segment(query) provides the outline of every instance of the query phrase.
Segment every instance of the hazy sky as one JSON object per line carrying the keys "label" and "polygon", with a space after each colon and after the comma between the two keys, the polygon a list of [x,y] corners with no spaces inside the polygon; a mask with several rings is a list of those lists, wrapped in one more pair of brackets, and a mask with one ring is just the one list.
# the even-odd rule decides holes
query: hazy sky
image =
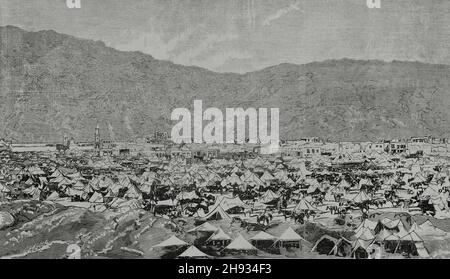
{"label": "hazy sky", "polygon": [[450,64],[450,0],[381,0],[381,9],[368,9],[365,0],[139,0],[81,0],[81,9],[68,9],[65,0],[0,0],[0,24],[17,26],[29,30],[50,29],[79,37],[105,41],[107,45],[122,50],[139,50],[159,59],[169,60],[183,65],[195,65],[222,72],[246,72],[286,62],[298,64],[334,58],[342,58],[420,61],[424,62]]}

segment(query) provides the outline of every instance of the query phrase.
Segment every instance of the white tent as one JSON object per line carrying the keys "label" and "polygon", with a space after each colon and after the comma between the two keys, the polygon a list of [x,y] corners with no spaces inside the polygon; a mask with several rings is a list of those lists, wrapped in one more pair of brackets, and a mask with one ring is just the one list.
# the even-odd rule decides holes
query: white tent
{"label": "white tent", "polygon": [[279,198],[279,195],[275,194],[274,192],[269,189],[260,197],[259,201],[262,203],[269,203]]}
{"label": "white tent", "polygon": [[194,246],[192,246],[188,248],[188,249],[178,256],[178,258],[210,258],[212,257],[204,253]]}
{"label": "white tent", "polygon": [[226,234],[220,227],[217,232],[210,237],[207,241],[222,240],[231,240],[231,237]]}
{"label": "white tent", "polygon": [[356,233],[358,233],[361,229],[366,228],[370,229],[371,231],[375,230],[376,225],[377,227],[378,222],[372,221],[368,219],[364,219],[360,224],[355,230]]}
{"label": "white tent", "polygon": [[181,246],[187,245],[189,244],[182,240],[181,240],[174,235],[171,236],[171,237],[164,241],[152,247],[164,247]]}
{"label": "white tent", "polygon": [[232,219],[229,215],[223,208],[220,204],[217,204],[213,209],[208,212],[204,217],[205,220],[230,220]]}
{"label": "white tent", "polygon": [[228,250],[240,250],[238,251],[247,250],[256,250],[258,249],[251,244],[240,234],[239,234],[237,238],[232,241],[225,249]]}
{"label": "white tent", "polygon": [[250,240],[255,241],[261,241],[274,240],[278,239],[276,237],[270,234],[263,231],[260,232],[254,236],[250,238]]}
{"label": "white tent", "polygon": [[310,202],[305,199],[301,199],[297,205],[294,209],[294,211],[303,211],[307,210],[312,211],[318,211],[318,209],[311,205]]}
{"label": "white tent", "polygon": [[447,232],[438,228],[431,223],[432,222],[428,220],[417,227],[419,228],[415,230],[419,235],[424,236],[438,236],[444,237],[442,236],[446,236],[449,234]]}
{"label": "white tent", "polygon": [[191,232],[214,232],[218,231],[218,228],[212,225],[208,222],[206,222],[192,229],[187,231],[188,233]]}
{"label": "white tent", "polygon": [[288,227],[282,234],[278,239],[278,241],[304,241],[308,242],[305,239],[298,234],[290,227]]}

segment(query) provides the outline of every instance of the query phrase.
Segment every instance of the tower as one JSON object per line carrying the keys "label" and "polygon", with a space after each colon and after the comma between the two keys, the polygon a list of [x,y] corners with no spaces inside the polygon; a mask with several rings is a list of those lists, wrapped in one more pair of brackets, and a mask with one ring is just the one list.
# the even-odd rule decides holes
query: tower
{"label": "tower", "polygon": [[67,147],[68,145],[69,147],[69,139],[67,135],[65,134],[64,133],[63,144],[63,145]]}
{"label": "tower", "polygon": [[100,152],[101,148],[101,146],[100,133],[99,126],[98,123],[95,129],[95,133],[94,138],[95,138],[94,147],[97,152]]}

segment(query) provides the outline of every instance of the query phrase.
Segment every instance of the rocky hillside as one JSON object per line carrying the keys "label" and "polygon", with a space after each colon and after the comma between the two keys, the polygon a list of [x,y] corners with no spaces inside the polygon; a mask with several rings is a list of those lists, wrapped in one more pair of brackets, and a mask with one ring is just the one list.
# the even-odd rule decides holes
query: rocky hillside
{"label": "rocky hillside", "polygon": [[427,135],[450,137],[450,66],[405,62],[357,61],[348,59],[318,62],[302,65],[282,64],[246,74],[216,73],[200,68],[177,65],[167,61],[161,61],[140,52],[123,52],[108,47],[102,42],[80,39],[51,31],[28,32],[16,27],[0,27],[0,129],[0,136],[17,141],[61,141],[64,133],[78,140],[92,140],[95,126],[100,125],[102,136],[118,140],[139,137],[151,134],[155,131],[170,131],[173,124],[170,120],[171,111],[177,107],[192,108],[194,99],[202,99],[204,107],[280,107],[280,138],[319,136],[327,139],[346,140],[370,140]]}

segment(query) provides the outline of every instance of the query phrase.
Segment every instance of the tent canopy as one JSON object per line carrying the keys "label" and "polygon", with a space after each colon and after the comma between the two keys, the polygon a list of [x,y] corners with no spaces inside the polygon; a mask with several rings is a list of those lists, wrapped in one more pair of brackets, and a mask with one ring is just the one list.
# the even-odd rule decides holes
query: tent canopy
{"label": "tent canopy", "polygon": [[230,250],[256,250],[258,249],[251,244],[240,234],[239,234],[237,238],[232,241],[225,249]]}
{"label": "tent canopy", "polygon": [[178,238],[174,235],[171,236],[171,237],[164,241],[152,247],[164,247],[177,246],[181,246],[188,245],[188,243]]}

